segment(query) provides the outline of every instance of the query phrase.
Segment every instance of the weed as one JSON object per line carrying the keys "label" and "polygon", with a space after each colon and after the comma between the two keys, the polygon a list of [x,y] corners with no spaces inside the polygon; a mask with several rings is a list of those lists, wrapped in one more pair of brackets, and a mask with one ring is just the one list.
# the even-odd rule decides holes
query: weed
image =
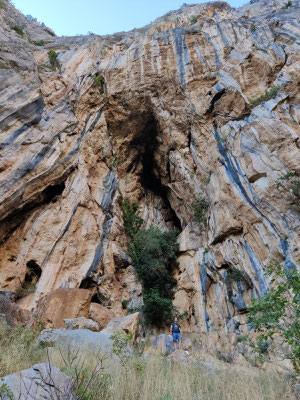
{"label": "weed", "polygon": [[192,15],[192,17],[191,15],[189,19],[191,24],[195,24],[197,21],[197,16],[196,15]]}
{"label": "weed", "polygon": [[42,40],[38,41],[32,41],[31,43],[36,46],[44,46],[45,44],[46,43]]}
{"label": "weed", "polygon": [[195,219],[199,222],[200,232],[204,231],[205,226],[206,222],[206,213],[209,207],[208,203],[204,198],[199,195],[198,195],[193,202],[192,205],[193,210]]}
{"label": "weed", "polygon": [[7,68],[5,64],[1,61],[0,62],[0,69],[4,69]]}
{"label": "weed", "polygon": [[105,90],[105,80],[103,76],[101,75],[97,75],[99,76],[94,77],[94,82],[97,86],[99,89],[100,94],[103,94]]}
{"label": "weed", "polygon": [[250,101],[253,106],[256,106],[275,97],[276,97],[277,94],[280,88],[280,86],[272,85],[269,90],[268,88],[263,94],[258,97],[251,100]]}
{"label": "weed", "polygon": [[254,23],[252,23],[250,29],[252,34],[253,33],[254,33],[256,29],[256,27]]}
{"label": "weed", "polygon": [[236,268],[232,268],[232,269],[228,271],[227,275],[227,279],[230,279],[232,281],[239,282],[245,280],[244,276],[242,272]]}
{"label": "weed", "polygon": [[288,1],[282,8],[282,9],[286,9],[292,6],[293,2],[292,4],[292,1]]}
{"label": "weed", "polygon": [[23,37],[25,33],[24,32],[23,28],[21,26],[15,25],[11,27],[13,28],[11,29],[15,30],[15,31],[19,36]]}
{"label": "weed", "polygon": [[48,57],[52,71],[56,71],[57,67],[60,67],[60,64],[57,58],[57,53],[52,49],[48,51]]}
{"label": "weed", "polygon": [[12,399],[13,397],[13,395],[10,389],[6,383],[5,383],[3,378],[1,378],[0,381],[0,399]]}
{"label": "weed", "polygon": [[126,366],[127,363],[130,356],[130,355],[127,350],[127,347],[129,343],[132,339],[132,333],[130,332],[126,333],[125,331],[121,331],[110,336],[110,339],[113,340],[112,353],[114,354],[120,359],[122,366]]}

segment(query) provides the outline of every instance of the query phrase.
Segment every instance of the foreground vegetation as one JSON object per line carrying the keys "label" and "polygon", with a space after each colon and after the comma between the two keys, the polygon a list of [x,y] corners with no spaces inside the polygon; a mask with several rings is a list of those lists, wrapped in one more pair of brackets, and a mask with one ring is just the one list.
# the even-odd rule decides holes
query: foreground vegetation
{"label": "foreground vegetation", "polygon": [[[288,377],[266,372],[256,368],[246,369],[226,366],[226,369],[211,373],[195,361],[191,364],[177,363],[172,363],[167,359],[157,355],[139,356],[133,355],[121,363],[112,358],[111,354],[92,360],[89,354],[84,363],[81,355],[69,357],[57,350],[48,355],[46,349],[34,346],[39,329],[31,330],[22,326],[12,329],[4,323],[0,323],[0,377],[31,366],[35,363],[48,360],[74,379],[75,383],[74,394],[78,400],[131,400],[135,399],[148,400],[193,400],[214,400],[218,399],[227,400],[268,400],[283,399],[290,400],[294,398]],[[72,365],[67,361],[72,359]]]}
{"label": "foreground vegetation", "polygon": [[147,325],[162,327],[166,322],[170,322],[170,317],[176,313],[172,301],[174,297],[177,281],[173,276],[175,268],[178,266],[177,259],[178,245],[177,240],[178,230],[165,231],[152,227],[146,230],[140,230],[144,220],[139,216],[139,208],[137,204],[125,198],[121,197],[119,203],[123,217],[125,231],[128,238],[128,253],[132,259],[132,263],[142,284],[143,290],[143,305],[142,309],[144,318]]}
{"label": "foreground vegetation", "polygon": [[300,372],[300,275],[296,269],[284,269],[279,265],[272,265],[267,268],[267,272],[271,279],[272,288],[264,295],[257,299],[253,299],[251,307],[248,308],[249,316],[249,322],[254,330],[260,333],[256,342],[252,342],[252,346],[258,353],[262,361],[270,356],[270,350],[274,341],[279,337],[282,343],[276,350],[277,356],[283,359],[290,359],[294,365],[295,371]]}
{"label": "foreground vegetation", "polygon": [[46,360],[46,350],[40,347],[35,347],[34,344],[42,328],[38,327],[33,329],[20,325],[15,328],[10,328],[7,323],[0,319],[0,377],[23,369],[30,368],[33,364],[41,362]]}

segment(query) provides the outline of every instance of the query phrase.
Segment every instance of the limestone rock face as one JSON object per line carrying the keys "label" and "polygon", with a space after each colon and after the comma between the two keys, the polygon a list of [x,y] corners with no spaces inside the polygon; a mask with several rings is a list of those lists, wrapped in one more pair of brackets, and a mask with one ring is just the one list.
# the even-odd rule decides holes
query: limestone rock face
{"label": "limestone rock face", "polygon": [[70,319],[78,317],[87,317],[88,315],[91,296],[91,292],[85,289],[58,289],[48,295],[40,299],[37,308],[37,313],[41,320],[44,327],[47,328],[65,328],[65,319]]}
{"label": "limestone rock face", "polygon": [[93,320],[82,317],[77,317],[79,318],[64,319],[64,322],[67,330],[68,329],[72,330],[75,329],[88,329],[92,331],[99,331],[99,325],[94,321]]}
{"label": "limestone rock face", "polygon": [[[300,77],[299,25],[300,3],[295,0],[289,8],[283,8],[285,1],[260,0],[235,10],[224,2],[190,5],[169,13],[144,28],[108,36],[57,37],[50,31],[27,19],[10,5],[0,9],[0,130],[1,134],[0,183],[0,288],[7,291],[30,287],[32,291],[18,303],[29,309],[38,309],[47,326],[63,326],[63,318],[79,317],[76,295],[68,305],[73,311],[69,314],[59,310],[66,306],[50,294],[56,290],[87,290],[82,316],[88,317],[89,300],[113,310],[115,318],[125,315],[124,300],[132,310],[142,305],[141,286],[126,254],[126,238],[118,200],[121,194],[138,202],[146,229],[152,225],[167,229],[179,227],[180,265],[176,275],[178,283],[174,304],[186,318],[182,325],[184,331],[202,331],[239,332],[247,330],[245,313],[251,298],[266,292],[269,283],[264,270],[269,263],[279,262],[287,268],[294,268],[300,257],[299,234],[299,193],[289,186],[289,181],[279,179],[293,171],[295,183],[300,179],[299,125],[300,115],[298,86]],[[199,195],[209,203],[204,227],[195,219],[192,204]],[[51,66],[47,54],[50,49],[56,50],[59,67]],[[21,36],[12,29],[12,25],[22,25],[25,35]],[[40,305],[49,294],[51,310]],[[105,80],[102,86],[95,83],[97,75]]]}
{"label": "limestone rock face", "polygon": [[105,328],[100,332],[109,336],[122,331],[133,334],[132,335],[132,340],[134,340],[136,336],[139,323],[139,312],[132,314],[119,319],[112,319],[105,327]]}

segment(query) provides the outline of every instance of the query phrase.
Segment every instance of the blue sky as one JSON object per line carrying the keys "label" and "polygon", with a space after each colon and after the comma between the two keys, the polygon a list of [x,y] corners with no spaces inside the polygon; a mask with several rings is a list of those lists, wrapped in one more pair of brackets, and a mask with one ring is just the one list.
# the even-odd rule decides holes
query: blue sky
{"label": "blue sky", "polygon": [[[13,4],[25,15],[29,14],[38,19],[38,21],[43,22],[49,27],[54,30],[57,35],[63,35],[70,36],[78,34],[87,34],[88,31],[101,35],[130,30],[134,28],[138,28],[143,26],[169,11],[179,8],[184,2],[188,4],[197,3],[197,0],[192,1],[174,0],[69,0],[13,0]],[[238,7],[249,2],[246,0],[229,0],[230,6]]]}

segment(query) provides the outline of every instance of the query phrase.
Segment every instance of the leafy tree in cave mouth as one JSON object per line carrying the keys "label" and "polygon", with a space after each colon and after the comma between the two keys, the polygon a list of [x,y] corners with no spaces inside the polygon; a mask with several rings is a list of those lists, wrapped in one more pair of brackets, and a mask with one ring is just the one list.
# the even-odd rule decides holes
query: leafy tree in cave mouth
{"label": "leafy tree in cave mouth", "polygon": [[177,283],[173,275],[174,270],[178,267],[177,257],[178,245],[176,239],[178,234],[178,230],[165,231],[152,227],[147,230],[139,230],[141,224],[136,222],[140,221],[138,205],[126,199],[121,199],[120,206],[123,213],[124,227],[129,240],[128,249],[128,253],[132,259],[132,263],[142,283],[144,304],[143,309],[146,324],[150,325],[161,326],[168,322],[175,310],[172,303]]}

